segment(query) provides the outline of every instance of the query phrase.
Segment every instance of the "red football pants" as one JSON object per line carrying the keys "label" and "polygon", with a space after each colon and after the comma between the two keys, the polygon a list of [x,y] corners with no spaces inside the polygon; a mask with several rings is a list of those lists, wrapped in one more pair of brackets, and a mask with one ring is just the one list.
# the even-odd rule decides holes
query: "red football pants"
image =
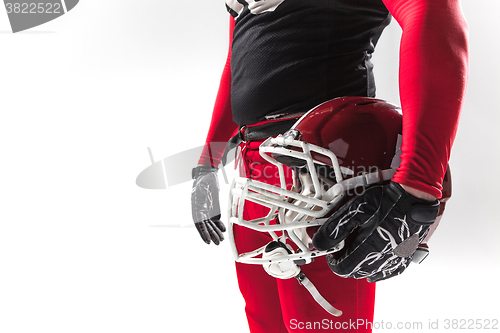
{"label": "red football pants", "polygon": [[[251,333],[318,332],[333,331],[337,330],[341,332],[370,332],[373,319],[375,292],[375,284],[351,278],[340,278],[331,271],[324,257],[319,257],[312,263],[301,266],[302,270],[328,302],[344,313],[339,317],[335,317],[328,313],[314,300],[305,287],[301,286],[295,278],[284,280],[275,278],[267,274],[261,265],[246,264],[236,263],[237,276],[240,290],[246,302],[245,310]],[[241,176],[280,186],[276,167],[263,160],[259,154],[258,148],[261,142],[254,141],[242,144],[241,149],[243,166],[239,166]],[[235,240],[239,253],[252,251],[266,244],[272,240],[269,235],[251,230],[247,228],[235,225],[234,230]],[[267,212],[265,207],[247,201],[245,205],[245,219],[251,219],[264,216]]]}

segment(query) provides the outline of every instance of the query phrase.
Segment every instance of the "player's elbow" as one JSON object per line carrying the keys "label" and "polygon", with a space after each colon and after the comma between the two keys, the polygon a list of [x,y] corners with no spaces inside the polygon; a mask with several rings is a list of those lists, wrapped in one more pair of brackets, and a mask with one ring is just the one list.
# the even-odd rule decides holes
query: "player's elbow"
{"label": "player's elbow", "polygon": [[430,17],[429,21],[437,20],[435,24],[436,28],[433,29],[438,38],[439,42],[443,43],[442,47],[449,48],[450,63],[453,63],[461,68],[460,72],[467,72],[468,64],[469,42],[469,27],[461,9],[460,4],[458,0],[453,0],[451,1],[436,1],[439,2],[445,2],[449,5],[444,8],[447,10],[439,9],[434,9],[436,15],[432,11],[429,15],[433,15],[437,16],[434,18]]}
{"label": "player's elbow", "polygon": [[466,64],[468,61],[468,24],[463,14],[459,0],[425,0],[415,1],[402,1],[407,5],[397,8],[395,17],[400,24],[403,30],[403,34],[410,35],[417,41],[420,46],[426,45],[429,49],[441,50],[447,52],[451,62],[457,61]]}
{"label": "player's elbow", "polygon": [[468,25],[462,11],[459,0],[410,0],[396,1],[386,0],[389,9],[394,17],[399,23],[404,31],[423,29],[428,27],[432,28],[434,33],[439,33],[444,34],[449,33],[460,34],[464,36],[468,36]]}

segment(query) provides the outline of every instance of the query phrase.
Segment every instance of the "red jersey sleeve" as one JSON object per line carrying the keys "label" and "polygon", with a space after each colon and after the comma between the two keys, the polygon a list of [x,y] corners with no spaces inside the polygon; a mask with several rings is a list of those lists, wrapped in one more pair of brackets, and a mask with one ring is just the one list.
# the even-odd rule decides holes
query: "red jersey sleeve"
{"label": "red jersey sleeve", "polygon": [[442,184],[457,128],[468,76],[468,28],[458,0],[383,0],[387,8],[400,25],[403,31],[400,50],[400,67],[399,71],[400,95],[403,114],[403,136],[401,164],[392,180],[417,189],[437,197],[441,197]]}
{"label": "red jersey sleeve", "polygon": [[231,16],[230,23],[230,42],[228,56],[222,75],[214,107],[211,121],[204,148],[199,160],[199,164],[210,164],[215,167],[219,165],[226,143],[236,131],[238,127],[232,120],[231,99],[231,70],[230,66],[231,58],[231,50],[232,38],[234,27],[234,20]]}

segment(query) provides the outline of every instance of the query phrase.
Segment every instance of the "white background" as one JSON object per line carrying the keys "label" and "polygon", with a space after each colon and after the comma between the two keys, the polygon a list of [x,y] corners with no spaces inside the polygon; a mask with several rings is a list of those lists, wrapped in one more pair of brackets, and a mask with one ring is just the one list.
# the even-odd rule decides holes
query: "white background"
{"label": "white background", "polygon": [[[157,160],[203,143],[227,49],[228,18],[223,2],[194,0],[188,1],[119,0],[95,1],[85,0],[61,18],[22,33],[12,35],[6,14],[0,10],[0,107],[0,333],[27,332],[248,332],[242,300],[239,294],[228,242],[218,247],[205,245],[190,225],[189,182],[163,190],[145,190],[136,186],[135,177],[151,163],[146,147],[151,147]],[[496,278],[499,272],[498,164],[500,160],[498,82],[500,75],[498,34],[500,30],[500,3],[495,0],[463,0],[463,7],[470,26],[471,50],[471,72],[469,90],[451,160],[454,190],[442,223],[431,242],[432,254],[424,264],[411,266],[404,275],[379,284],[375,322],[422,322],[424,327],[437,320],[443,331],[445,319],[500,319],[496,302],[500,294]],[[398,104],[397,73],[399,28],[394,21],[381,39],[375,60],[378,96]]]}

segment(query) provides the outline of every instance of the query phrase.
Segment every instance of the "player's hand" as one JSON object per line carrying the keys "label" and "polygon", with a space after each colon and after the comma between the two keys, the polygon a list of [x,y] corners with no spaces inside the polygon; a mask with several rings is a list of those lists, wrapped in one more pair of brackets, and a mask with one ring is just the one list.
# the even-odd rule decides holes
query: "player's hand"
{"label": "player's hand", "polygon": [[369,188],[363,194],[352,199],[329,218],[313,237],[313,245],[319,250],[328,250],[349,236],[345,250],[335,254],[327,254],[327,261],[333,272],[342,277],[366,278],[370,282],[382,280],[401,274],[409,264],[419,244],[423,241],[429,230],[430,225],[435,221],[439,208],[439,202],[422,200],[409,194],[397,183],[393,182],[387,185]]}
{"label": "player's hand", "polygon": [[224,224],[220,220],[219,187],[217,173],[218,169],[208,165],[201,165],[193,170],[193,178],[194,180],[191,194],[192,212],[193,220],[198,231],[204,242],[208,244],[212,241],[217,245],[225,239],[222,233],[226,231]]}

